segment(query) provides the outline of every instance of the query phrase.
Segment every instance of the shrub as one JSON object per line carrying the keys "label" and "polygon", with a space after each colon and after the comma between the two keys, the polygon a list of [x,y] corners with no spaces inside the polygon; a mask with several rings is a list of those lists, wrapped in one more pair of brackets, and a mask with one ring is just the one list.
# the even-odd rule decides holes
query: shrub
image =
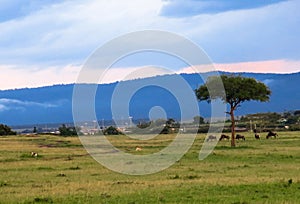
{"label": "shrub", "polygon": [[10,127],[6,125],[2,124],[0,124],[0,136],[7,135],[16,135],[16,132],[12,131]]}
{"label": "shrub", "polygon": [[64,123],[60,128],[59,126],[59,131],[61,136],[77,136],[77,131],[75,127],[66,127],[66,126]]}
{"label": "shrub", "polygon": [[103,129],[103,134],[106,135],[122,135],[123,133],[118,129],[115,127],[111,126],[109,127],[104,130]]}

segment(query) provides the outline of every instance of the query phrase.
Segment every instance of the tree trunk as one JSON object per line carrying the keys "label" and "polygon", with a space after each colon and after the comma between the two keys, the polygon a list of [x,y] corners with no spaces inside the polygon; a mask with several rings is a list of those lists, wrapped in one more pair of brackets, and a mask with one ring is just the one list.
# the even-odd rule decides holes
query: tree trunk
{"label": "tree trunk", "polygon": [[231,134],[232,132],[231,139],[231,147],[235,147],[236,146],[235,141],[235,121],[234,114],[234,110],[232,107],[230,111],[231,120],[232,124],[231,125]]}

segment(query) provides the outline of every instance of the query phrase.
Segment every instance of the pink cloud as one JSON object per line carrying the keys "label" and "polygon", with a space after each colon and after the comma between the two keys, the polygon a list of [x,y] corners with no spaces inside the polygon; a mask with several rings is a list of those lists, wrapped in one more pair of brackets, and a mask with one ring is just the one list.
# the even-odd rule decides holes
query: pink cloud
{"label": "pink cloud", "polygon": [[270,61],[265,61],[249,62],[245,62],[229,64],[215,64],[216,69],[219,70],[233,72],[245,72],[266,73],[290,73],[299,72],[300,70],[300,61],[296,61],[278,60],[272,60]]}
{"label": "pink cloud", "polygon": [[[215,70],[230,72],[243,72],[264,73],[291,73],[300,72],[300,61],[280,60],[271,60],[267,61],[244,62],[233,63],[221,64],[215,63],[214,66]],[[187,67],[179,71],[181,73],[186,73],[203,72],[208,71],[207,66],[208,65],[198,65],[200,66],[188,67]]]}

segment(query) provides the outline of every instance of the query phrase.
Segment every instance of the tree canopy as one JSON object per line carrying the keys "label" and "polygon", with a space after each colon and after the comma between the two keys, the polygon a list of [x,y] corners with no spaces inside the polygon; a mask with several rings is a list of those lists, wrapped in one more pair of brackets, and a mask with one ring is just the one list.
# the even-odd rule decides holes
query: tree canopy
{"label": "tree canopy", "polygon": [[[231,105],[236,108],[240,103],[247,101],[254,100],[263,102],[268,101],[271,93],[269,89],[264,83],[256,81],[256,79],[252,78],[248,78],[240,76],[228,75],[220,75],[223,83],[224,89],[216,88],[215,90],[216,85],[219,85],[219,77],[215,76],[212,76],[207,79],[207,82],[198,89],[196,91],[197,98],[200,100],[205,100],[209,101],[217,99],[221,99],[222,101]],[[208,91],[207,87],[213,87]]]}

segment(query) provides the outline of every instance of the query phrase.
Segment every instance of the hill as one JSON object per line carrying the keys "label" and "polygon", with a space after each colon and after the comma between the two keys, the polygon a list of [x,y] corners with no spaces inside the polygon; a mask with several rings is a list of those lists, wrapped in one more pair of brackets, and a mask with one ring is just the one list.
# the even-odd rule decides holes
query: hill
{"label": "hill", "polygon": [[[58,123],[72,122],[72,96],[74,84],[67,85],[58,85],[36,88],[29,88],[10,90],[4,90],[0,91],[0,123],[4,123],[10,125]],[[156,86],[160,81],[171,86],[180,93],[184,94],[185,89],[180,86],[180,83],[176,83],[177,75],[166,75],[121,82],[127,88],[138,86],[142,87],[145,83],[154,85],[143,87],[134,93],[129,103],[129,114],[135,119],[148,119],[151,108],[155,106],[160,106],[165,110],[167,117],[176,118],[180,118],[180,108],[177,99],[166,89]],[[241,108],[237,111],[237,115],[241,115],[260,112],[282,112],[292,110],[300,109],[300,94],[299,89],[300,73],[286,74],[268,74],[246,73],[241,73],[242,76],[251,77],[263,82],[269,86],[272,92],[270,102],[265,103],[251,102],[243,103]],[[95,102],[96,104],[96,113],[99,121],[103,119],[108,120],[112,120],[111,105],[111,101],[112,95],[119,82],[109,84],[102,84],[98,86]],[[204,82],[197,74],[180,74],[184,78],[193,90]],[[209,117],[210,113],[210,106],[204,101],[199,103],[201,117]],[[116,101],[116,107],[122,109],[121,102]],[[191,118],[199,113],[190,112],[189,114]],[[128,117],[124,115],[124,121]],[[92,86],[87,84],[83,86]]]}

